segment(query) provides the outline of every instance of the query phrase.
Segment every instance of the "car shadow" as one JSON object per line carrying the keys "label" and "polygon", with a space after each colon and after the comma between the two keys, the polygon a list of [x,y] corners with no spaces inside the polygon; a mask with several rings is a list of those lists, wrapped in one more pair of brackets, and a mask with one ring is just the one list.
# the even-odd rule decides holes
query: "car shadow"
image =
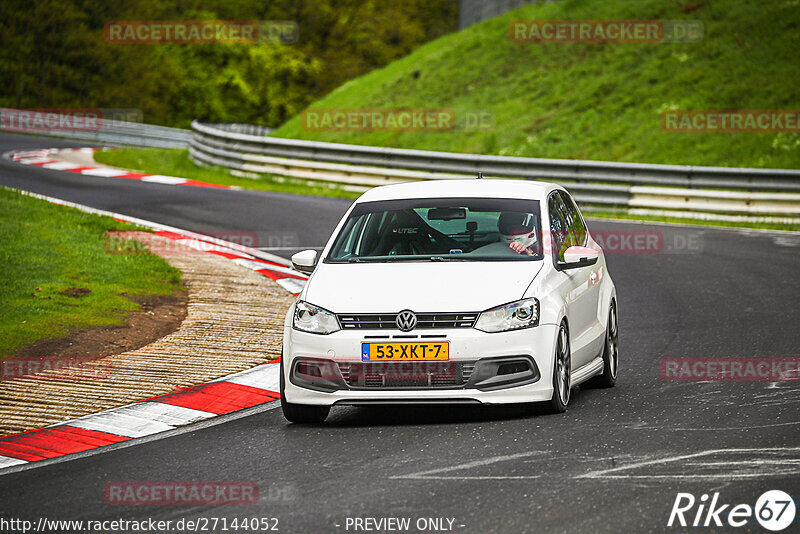
{"label": "car shadow", "polygon": [[486,422],[566,415],[580,407],[583,395],[576,387],[572,392],[569,410],[564,414],[550,414],[546,406],[542,403],[491,405],[474,404],[452,405],[386,405],[364,406],[342,406],[333,408],[325,423],[325,427],[360,427],[422,425],[439,425]]}

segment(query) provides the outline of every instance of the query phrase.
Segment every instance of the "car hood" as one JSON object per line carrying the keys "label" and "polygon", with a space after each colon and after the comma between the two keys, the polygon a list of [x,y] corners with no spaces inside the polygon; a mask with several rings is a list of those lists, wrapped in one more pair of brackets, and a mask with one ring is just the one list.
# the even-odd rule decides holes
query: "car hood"
{"label": "car hood", "polygon": [[475,312],[520,299],[531,282],[542,267],[543,261],[475,262],[454,261],[450,262],[408,262],[384,263],[320,264],[305,288],[302,299],[336,313],[395,313],[404,309],[420,312]]}

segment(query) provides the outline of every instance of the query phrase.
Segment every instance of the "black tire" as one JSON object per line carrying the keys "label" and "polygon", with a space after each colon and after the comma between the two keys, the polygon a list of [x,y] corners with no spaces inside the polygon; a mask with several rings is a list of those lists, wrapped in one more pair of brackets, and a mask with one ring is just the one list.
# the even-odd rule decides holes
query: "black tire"
{"label": "black tire", "polygon": [[547,412],[553,414],[566,412],[570,396],[571,366],[571,358],[568,329],[566,323],[562,321],[559,330],[554,357],[553,376],[553,394],[550,400],[545,403],[545,408]]}
{"label": "black tire", "polygon": [[331,406],[306,405],[290,403],[286,401],[285,394],[285,385],[283,359],[281,359],[280,368],[280,398],[282,411],[285,418],[292,423],[305,424],[322,424],[329,414]]}
{"label": "black tire", "polygon": [[603,373],[594,377],[586,382],[585,386],[591,388],[607,388],[614,387],[616,383],[618,372],[618,320],[615,301],[612,300],[609,313],[603,357]]}

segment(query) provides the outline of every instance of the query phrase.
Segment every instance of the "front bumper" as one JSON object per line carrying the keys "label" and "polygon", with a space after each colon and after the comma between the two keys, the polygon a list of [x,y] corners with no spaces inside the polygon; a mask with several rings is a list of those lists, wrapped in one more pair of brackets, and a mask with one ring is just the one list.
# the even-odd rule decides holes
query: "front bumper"
{"label": "front bumper", "polygon": [[[346,385],[332,392],[293,383],[291,374],[297,359],[307,358],[329,362],[332,368],[339,369],[339,363],[361,364],[361,342],[401,341],[391,336],[403,336],[402,341],[430,341],[430,339],[408,339],[409,334],[398,331],[353,330],[341,331],[328,335],[316,335],[295,330],[288,326],[284,329],[283,366],[286,400],[291,403],[321,405],[354,404],[453,403],[474,403],[495,404],[546,401],[552,397],[553,358],[557,329],[554,325],[540,325],[532,328],[500,333],[486,333],[473,329],[424,330],[424,335],[444,335],[439,340],[449,341],[450,362],[468,365],[482,361],[501,361],[505,358],[528,357],[536,369],[537,379],[493,387],[485,382],[476,385],[476,380],[457,387],[387,387],[363,388]],[[364,338],[377,335],[390,337],[388,339]]]}

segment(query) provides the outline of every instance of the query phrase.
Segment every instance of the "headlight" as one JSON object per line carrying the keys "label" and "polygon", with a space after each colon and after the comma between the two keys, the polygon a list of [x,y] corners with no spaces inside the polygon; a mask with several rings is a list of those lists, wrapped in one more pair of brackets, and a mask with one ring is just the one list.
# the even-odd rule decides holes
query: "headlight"
{"label": "headlight", "polygon": [[338,321],[334,314],[324,309],[303,301],[298,301],[295,307],[293,326],[296,329],[307,332],[318,334],[329,334],[341,330]]}
{"label": "headlight", "polygon": [[539,317],[539,301],[535,298],[529,298],[490,309],[481,313],[474,327],[479,330],[491,333],[518,329],[530,327],[538,325]]}

